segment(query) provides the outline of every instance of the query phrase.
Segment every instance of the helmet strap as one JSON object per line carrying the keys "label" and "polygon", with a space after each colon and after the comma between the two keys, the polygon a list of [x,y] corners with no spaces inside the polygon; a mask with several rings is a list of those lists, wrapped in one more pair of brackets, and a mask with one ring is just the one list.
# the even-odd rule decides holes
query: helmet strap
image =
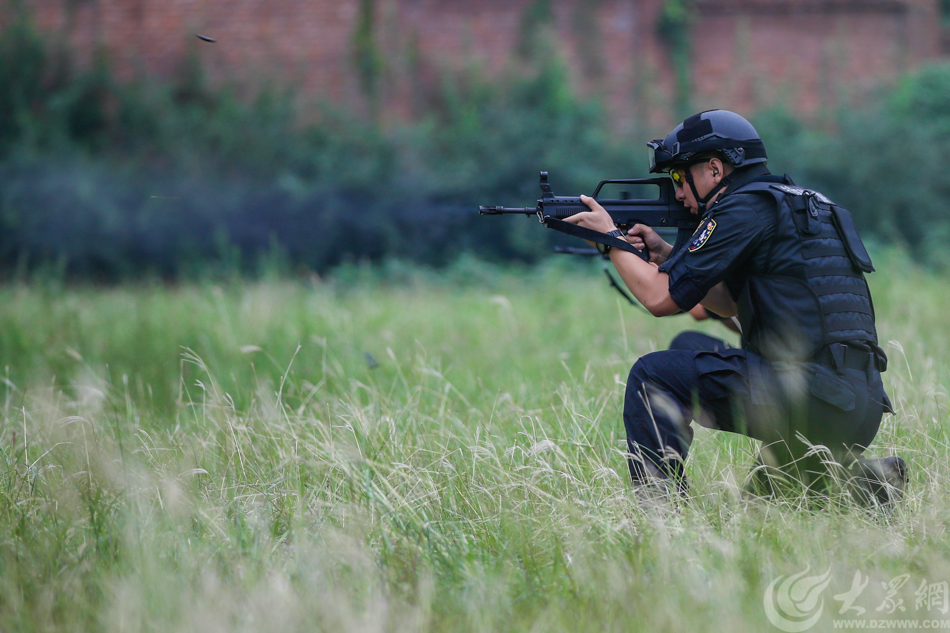
{"label": "helmet strap", "polygon": [[685,180],[689,185],[694,196],[698,204],[698,214],[703,215],[707,210],[707,204],[716,194],[727,187],[731,183],[736,172],[735,171],[724,177],[707,195],[702,197],[698,194],[691,171],[687,168],[684,172]]}

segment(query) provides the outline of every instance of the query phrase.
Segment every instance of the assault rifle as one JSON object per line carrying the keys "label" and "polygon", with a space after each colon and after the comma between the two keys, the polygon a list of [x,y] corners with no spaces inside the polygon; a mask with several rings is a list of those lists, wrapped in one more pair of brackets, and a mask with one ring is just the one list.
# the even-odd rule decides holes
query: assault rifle
{"label": "assault rifle", "polygon": [[[636,224],[642,224],[656,228],[681,229],[696,229],[700,219],[688,211],[675,197],[674,186],[670,178],[658,178],[609,180],[600,181],[592,196],[609,214],[617,227],[625,230]],[[547,171],[540,171],[540,187],[543,194],[534,207],[479,206],[479,213],[485,215],[503,215],[507,214],[536,215],[542,224],[565,233],[632,252],[646,261],[650,257],[647,248],[640,252],[622,239],[609,237],[601,233],[565,222],[564,218],[590,210],[578,197],[555,196],[552,191]],[[634,198],[625,190],[618,199],[599,197],[605,185],[655,189],[657,197]]]}

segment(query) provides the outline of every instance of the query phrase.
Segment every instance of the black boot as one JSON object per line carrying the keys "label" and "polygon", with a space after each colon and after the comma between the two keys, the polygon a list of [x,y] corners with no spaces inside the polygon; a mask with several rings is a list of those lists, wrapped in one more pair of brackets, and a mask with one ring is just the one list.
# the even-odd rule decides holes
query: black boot
{"label": "black boot", "polygon": [[896,456],[874,459],[859,459],[851,466],[850,470],[852,477],[849,483],[851,491],[860,502],[869,506],[879,505],[885,508],[890,508],[897,504],[903,497],[908,480],[908,471],[907,466],[903,459]]}
{"label": "black boot", "polygon": [[644,458],[642,454],[636,456],[632,454],[627,457],[635,494],[640,501],[671,503],[675,505],[680,502],[689,500],[689,489],[687,477],[681,460],[674,460],[662,462],[663,466],[657,466],[652,460]]}

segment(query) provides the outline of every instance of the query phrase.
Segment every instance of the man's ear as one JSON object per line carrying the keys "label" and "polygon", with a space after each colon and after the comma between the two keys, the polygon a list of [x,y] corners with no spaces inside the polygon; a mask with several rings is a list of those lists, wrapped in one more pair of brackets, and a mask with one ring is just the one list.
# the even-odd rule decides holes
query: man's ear
{"label": "man's ear", "polygon": [[710,169],[710,173],[713,178],[718,178],[721,180],[725,175],[725,171],[724,166],[722,162],[719,158],[713,158],[707,163]]}

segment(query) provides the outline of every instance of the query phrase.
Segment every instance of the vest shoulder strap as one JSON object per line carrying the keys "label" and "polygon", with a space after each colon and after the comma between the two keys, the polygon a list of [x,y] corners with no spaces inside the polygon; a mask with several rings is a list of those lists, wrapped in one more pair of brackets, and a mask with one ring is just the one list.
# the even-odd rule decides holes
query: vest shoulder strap
{"label": "vest shoulder strap", "polygon": [[744,185],[733,191],[729,192],[729,195],[741,193],[756,193],[766,195],[770,195],[779,205],[788,193],[775,188],[780,185],[774,183],[759,181],[755,181]]}

